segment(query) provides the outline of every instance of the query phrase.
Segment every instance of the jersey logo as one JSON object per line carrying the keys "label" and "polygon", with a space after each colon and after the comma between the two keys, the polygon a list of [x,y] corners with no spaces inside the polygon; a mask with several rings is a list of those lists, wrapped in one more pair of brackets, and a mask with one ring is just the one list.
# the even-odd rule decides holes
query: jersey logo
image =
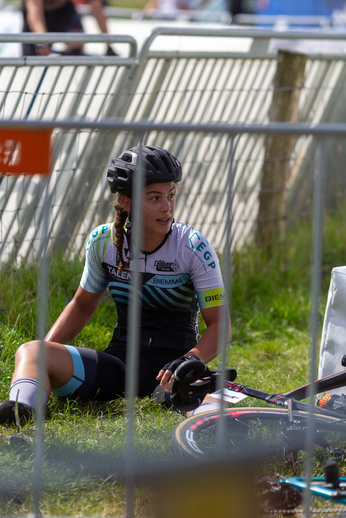
{"label": "jersey logo", "polygon": [[179,265],[177,261],[175,259],[174,262],[167,262],[163,260],[157,260],[154,262],[154,266],[155,266],[157,271],[166,272],[173,272],[177,273],[179,269]]}
{"label": "jersey logo", "polygon": [[197,292],[197,296],[199,304],[201,309],[206,309],[208,308],[221,306],[227,304],[227,301],[225,292],[224,287],[214,289]]}
{"label": "jersey logo", "polygon": [[131,280],[131,272],[129,271],[124,271],[120,274],[118,271],[118,266],[113,266],[106,263],[102,263],[103,268],[107,268],[108,276],[118,280],[122,280],[129,281]]}

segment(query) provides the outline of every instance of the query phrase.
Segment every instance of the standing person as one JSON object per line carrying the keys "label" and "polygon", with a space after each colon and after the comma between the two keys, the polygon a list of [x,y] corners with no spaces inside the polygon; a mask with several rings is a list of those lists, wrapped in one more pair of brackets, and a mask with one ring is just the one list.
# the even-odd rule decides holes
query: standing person
{"label": "standing person", "polygon": [[[52,390],[57,396],[108,401],[124,395],[126,370],[128,307],[131,290],[132,256],[138,257],[142,276],[139,368],[138,375],[138,396],[149,396],[159,389],[169,395],[173,381],[172,375],[177,367],[186,360],[193,358],[206,363],[216,357],[222,305],[226,303],[222,278],[217,256],[211,245],[198,231],[174,219],[176,184],[183,177],[180,162],[167,151],[158,147],[146,146],[133,148],[122,153],[119,158],[112,160],[107,176],[111,192],[115,194],[115,219],[113,223],[99,226],[91,234],[87,245],[84,271],[75,296],[63,311],[45,338],[46,362],[47,368],[44,385],[47,401]],[[16,354],[9,400],[0,404],[0,423],[13,422],[15,401],[18,397],[20,415],[26,418],[37,405],[39,340],[21,345]],[[68,345],[90,320],[108,288],[115,302],[118,318],[110,343],[104,352]],[[132,219],[131,205],[133,183],[136,178],[139,158],[145,174],[145,185],[143,193],[142,241],[139,245],[131,240],[131,226],[140,222]],[[199,309],[207,326],[203,336],[199,337]],[[231,326],[228,320],[228,340],[231,340]]]}
{"label": "standing person", "polygon": [[174,14],[180,10],[196,10],[200,9],[206,5],[211,1],[209,0],[149,0],[144,9],[156,9],[160,12],[164,14]]}
{"label": "standing person", "polygon": [[[72,0],[23,0],[22,6],[23,20],[23,32],[33,32],[37,33],[58,32],[83,33],[83,28],[80,17],[76,10]],[[52,50],[52,45],[48,43],[35,44],[23,43],[23,56],[46,56],[50,54]],[[103,10],[102,0],[89,0],[92,13],[95,17],[102,33],[108,33],[107,28],[106,19]],[[79,44],[68,44],[65,54],[76,55],[80,55],[83,50],[83,45]],[[106,55],[117,55],[108,44]]]}

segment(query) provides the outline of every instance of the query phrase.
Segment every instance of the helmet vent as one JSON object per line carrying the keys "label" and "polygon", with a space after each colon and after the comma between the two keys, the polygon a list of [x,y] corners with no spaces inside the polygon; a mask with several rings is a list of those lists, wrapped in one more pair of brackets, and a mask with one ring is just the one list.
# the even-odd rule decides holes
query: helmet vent
{"label": "helmet vent", "polygon": [[171,173],[172,165],[172,164],[167,156],[161,156],[161,160],[162,160],[168,172]]}
{"label": "helmet vent", "polygon": [[150,160],[151,165],[155,167],[155,169],[161,172],[165,172],[163,171],[162,170],[162,166],[159,162],[155,157],[151,156],[149,162]]}

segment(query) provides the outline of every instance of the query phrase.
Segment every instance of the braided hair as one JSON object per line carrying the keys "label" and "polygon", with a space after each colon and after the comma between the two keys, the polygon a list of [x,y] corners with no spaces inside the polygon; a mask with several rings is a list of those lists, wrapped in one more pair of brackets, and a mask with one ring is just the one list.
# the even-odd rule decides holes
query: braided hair
{"label": "braided hair", "polygon": [[128,212],[124,208],[121,202],[121,197],[124,195],[131,198],[131,191],[123,191],[115,193],[115,203],[114,207],[115,211],[115,236],[114,243],[117,249],[119,256],[119,260],[118,273],[121,274],[125,270],[129,269],[129,261],[125,260],[123,256],[123,250],[125,231],[125,224],[128,217]]}

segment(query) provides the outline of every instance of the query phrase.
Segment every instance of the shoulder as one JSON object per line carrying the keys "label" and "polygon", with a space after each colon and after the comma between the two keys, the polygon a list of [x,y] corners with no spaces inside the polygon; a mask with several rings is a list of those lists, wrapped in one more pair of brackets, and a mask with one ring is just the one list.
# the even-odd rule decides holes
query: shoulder
{"label": "shoulder", "polygon": [[185,224],[178,221],[175,221],[172,227],[172,231],[173,235],[177,239],[182,240],[192,251],[196,250],[201,251],[208,247],[214,252],[212,245],[208,242],[207,238],[197,230],[190,226]]}
{"label": "shoulder", "polygon": [[204,235],[192,227],[178,221],[175,221],[172,227],[173,240],[176,240],[176,246],[180,249],[182,257],[191,264],[198,266],[204,265],[203,268],[215,268],[219,261],[216,253],[213,247]]}
{"label": "shoulder", "polygon": [[107,245],[108,243],[112,241],[112,237],[114,228],[114,223],[109,223],[107,224],[100,225],[93,230],[90,234],[88,239],[86,251],[102,243]]}
{"label": "shoulder", "polygon": [[184,223],[175,220],[172,225],[172,234],[178,239],[184,239],[189,241],[190,237],[195,233],[197,232],[194,228]]}

